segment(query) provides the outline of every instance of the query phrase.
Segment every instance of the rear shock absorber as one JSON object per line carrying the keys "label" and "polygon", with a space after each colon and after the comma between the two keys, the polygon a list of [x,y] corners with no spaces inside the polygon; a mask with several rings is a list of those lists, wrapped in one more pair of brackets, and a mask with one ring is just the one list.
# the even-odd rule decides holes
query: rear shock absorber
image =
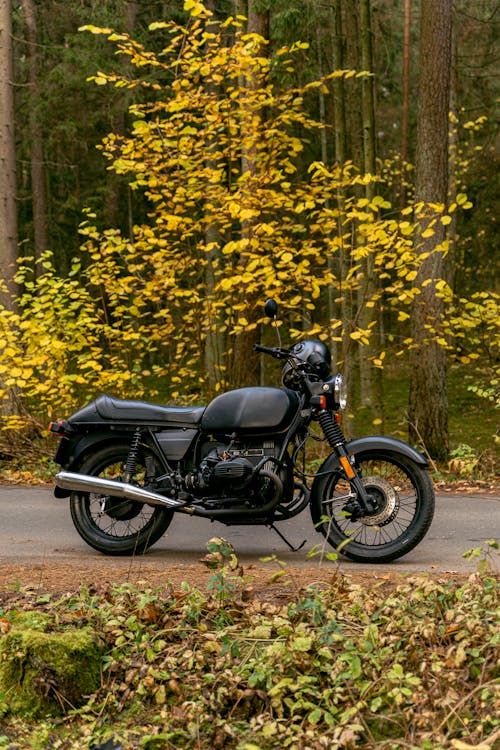
{"label": "rear shock absorber", "polygon": [[138,456],[139,446],[142,434],[141,428],[137,427],[132,438],[129,452],[127,458],[124,476],[124,482],[129,484],[136,470]]}

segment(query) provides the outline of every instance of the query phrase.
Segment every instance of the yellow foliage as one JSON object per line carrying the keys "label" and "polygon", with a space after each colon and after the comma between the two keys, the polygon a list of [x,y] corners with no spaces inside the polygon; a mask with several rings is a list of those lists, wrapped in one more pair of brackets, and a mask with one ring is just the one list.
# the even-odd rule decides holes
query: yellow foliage
{"label": "yellow foliage", "polygon": [[[367,198],[352,197],[376,177],[357,174],[352,163],[331,166],[314,160],[303,175],[304,141],[318,138],[322,125],[305,113],[302,100],[308,89],[314,93],[334,77],[353,78],[356,71],[337,70],[297,91],[280,89],[269,74],[270,60],[262,56],[260,37],[242,34],[240,22],[229,18],[216,32],[210,23],[210,44],[206,43],[210,13],[199,0],[185,0],[190,20],[184,29],[167,20],[149,25],[151,33],[161,36],[162,54],[149,51],[126,35],[88,26],[89,33],[106,35],[128,62],[127,75],[97,72],[93,83],[145,89],[130,108],[132,128],[128,136],[108,135],[101,148],[112,172],[127,175],[131,187],[148,203],[148,221],[132,227],[130,238],[115,229],[98,229],[89,210],[81,227],[81,254],[67,279],[60,279],[50,253],[42,258],[35,275],[29,258],[20,266],[19,279],[23,286],[17,313],[0,308],[0,399],[11,386],[17,388],[29,409],[44,418],[62,408],[66,413],[103,390],[134,398],[199,400],[232,384],[227,380],[234,357],[233,334],[260,330],[262,300],[276,296],[290,337],[326,336],[350,321],[329,320],[325,312],[330,289],[352,300],[366,287],[366,263],[374,270],[378,286],[365,296],[363,304],[379,313],[384,305],[394,311],[400,323],[410,320],[409,305],[421,290],[414,285],[423,256],[414,249],[413,205],[404,208],[399,218],[389,213],[390,205],[383,195]],[[475,299],[471,308],[455,308],[446,284],[434,281],[454,313],[439,335],[445,343],[464,325],[471,341],[485,320],[493,341],[499,341],[489,300]],[[417,206],[417,215],[431,224],[449,224],[453,208],[468,208],[467,196],[460,192],[445,216],[443,206]],[[350,330],[348,344],[366,345],[374,333],[373,322]],[[278,52],[272,64],[288,69],[303,43]],[[385,351],[372,358],[376,367],[383,367]],[[475,351],[466,350],[458,355],[470,361]],[[130,77],[130,68],[136,68],[137,80]]]}

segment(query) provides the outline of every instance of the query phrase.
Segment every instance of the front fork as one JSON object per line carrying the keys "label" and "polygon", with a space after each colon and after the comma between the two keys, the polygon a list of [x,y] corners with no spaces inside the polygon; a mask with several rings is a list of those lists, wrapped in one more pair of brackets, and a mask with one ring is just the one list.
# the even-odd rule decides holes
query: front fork
{"label": "front fork", "polygon": [[346,448],[346,441],[339,423],[335,420],[330,411],[326,410],[321,410],[319,414],[318,420],[331,447],[338,459],[351,486],[356,491],[356,502],[359,507],[351,510],[351,517],[355,515],[359,517],[373,512],[375,504],[371,496],[366,490],[359,475],[352,463],[351,458]]}

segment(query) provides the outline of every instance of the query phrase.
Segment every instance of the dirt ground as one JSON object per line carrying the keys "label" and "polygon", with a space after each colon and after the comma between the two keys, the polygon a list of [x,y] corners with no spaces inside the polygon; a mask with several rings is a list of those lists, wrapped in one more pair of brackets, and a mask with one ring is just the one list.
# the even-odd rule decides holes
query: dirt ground
{"label": "dirt ground", "polygon": [[[91,590],[100,589],[110,583],[122,584],[127,582],[156,589],[171,586],[176,590],[186,583],[203,591],[208,587],[215,571],[209,569],[201,562],[197,564],[181,564],[167,568],[152,562],[122,559],[84,565],[78,561],[67,563],[37,563],[30,565],[0,565],[0,604],[6,605],[9,600],[25,595],[34,600],[46,594],[56,597],[77,592],[81,586]],[[245,582],[245,595],[247,599],[255,599],[281,605],[293,599],[309,585],[315,585],[321,588],[328,587],[340,576],[349,584],[357,584],[367,589],[374,587],[390,590],[420,574],[414,573],[391,573],[380,570],[344,572],[333,567],[323,568],[314,567],[302,568],[286,567],[284,574],[273,580],[273,576],[282,569],[275,564],[250,564],[241,569]],[[468,576],[451,573],[436,573],[434,577],[439,580],[463,580]]]}

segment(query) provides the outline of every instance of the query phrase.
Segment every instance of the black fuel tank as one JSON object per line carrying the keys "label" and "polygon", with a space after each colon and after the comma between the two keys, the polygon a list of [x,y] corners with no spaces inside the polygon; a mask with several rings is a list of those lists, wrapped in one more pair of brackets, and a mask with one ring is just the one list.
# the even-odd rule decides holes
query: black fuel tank
{"label": "black fuel tank", "polygon": [[227,392],[216,397],[206,408],[202,418],[201,425],[203,431],[210,433],[222,433],[226,434],[234,432],[240,433],[265,434],[285,431],[290,426],[299,406],[299,398],[294,391],[268,387],[248,387]]}

